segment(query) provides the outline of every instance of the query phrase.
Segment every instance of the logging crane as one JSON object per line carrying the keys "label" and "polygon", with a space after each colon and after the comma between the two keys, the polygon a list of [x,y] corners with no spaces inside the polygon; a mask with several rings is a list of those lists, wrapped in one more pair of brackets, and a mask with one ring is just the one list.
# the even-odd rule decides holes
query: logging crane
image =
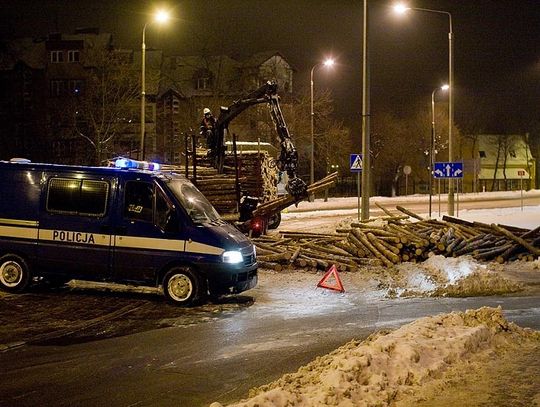
{"label": "logging crane", "polygon": [[209,156],[218,172],[222,174],[225,155],[225,134],[231,121],[248,108],[252,106],[265,103],[268,105],[273,122],[275,126],[281,149],[277,162],[277,166],[279,170],[287,173],[288,179],[286,187],[287,192],[297,201],[301,200],[307,196],[307,186],[305,182],[297,176],[298,153],[294,145],[281,110],[277,93],[277,84],[272,81],[268,81],[256,90],[248,94],[243,98],[233,102],[229,107],[220,107],[220,114],[216,121],[209,145],[210,149]]}

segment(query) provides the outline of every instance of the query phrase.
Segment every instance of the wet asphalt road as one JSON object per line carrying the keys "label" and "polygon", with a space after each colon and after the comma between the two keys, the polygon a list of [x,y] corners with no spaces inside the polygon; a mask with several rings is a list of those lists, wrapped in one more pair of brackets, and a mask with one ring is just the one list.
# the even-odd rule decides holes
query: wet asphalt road
{"label": "wet asphalt road", "polygon": [[426,315],[487,306],[502,306],[508,319],[522,325],[540,330],[540,295],[529,297],[492,297],[457,299],[406,299],[388,300],[368,298],[359,295],[349,299],[350,306],[325,309],[324,305],[315,304],[311,311],[304,309],[273,310],[271,303],[256,304],[238,309],[236,313],[227,317],[185,326],[160,329],[98,341],[62,345],[28,345],[0,353],[0,406],[34,406],[39,405],[74,406],[205,406],[214,401],[229,402],[245,397],[249,388],[269,382],[354,338],[361,339],[382,328],[394,328]]}

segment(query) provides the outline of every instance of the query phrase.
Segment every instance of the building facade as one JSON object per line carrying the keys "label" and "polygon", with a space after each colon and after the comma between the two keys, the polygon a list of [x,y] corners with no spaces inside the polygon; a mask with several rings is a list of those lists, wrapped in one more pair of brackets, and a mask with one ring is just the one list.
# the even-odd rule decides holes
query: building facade
{"label": "building facade", "polygon": [[[99,164],[108,158],[118,155],[140,157],[141,120],[140,113],[142,52],[115,48],[111,34],[101,33],[95,28],[77,29],[73,34],[54,33],[39,39],[20,39],[0,44],[0,84],[3,90],[0,97],[0,159],[22,156],[37,161],[83,164]],[[291,93],[294,69],[279,52],[272,51],[256,54],[241,60],[224,55],[212,56],[166,56],[161,50],[146,49],[146,85],[145,140],[146,158],[168,163],[180,163],[186,137],[198,133],[203,109],[208,106],[217,118],[221,106],[228,106],[243,95],[256,89],[267,80],[277,81],[281,98],[286,101]],[[255,106],[232,123],[230,130],[246,141],[262,137],[264,141],[272,141],[275,134],[269,115],[264,106]]]}
{"label": "building facade", "polygon": [[526,190],[536,188],[536,160],[532,155],[528,140],[528,135],[502,135],[480,134],[482,135],[466,136],[464,144],[464,157],[473,157],[464,159],[464,170],[463,188],[465,192],[500,191],[525,189]]}

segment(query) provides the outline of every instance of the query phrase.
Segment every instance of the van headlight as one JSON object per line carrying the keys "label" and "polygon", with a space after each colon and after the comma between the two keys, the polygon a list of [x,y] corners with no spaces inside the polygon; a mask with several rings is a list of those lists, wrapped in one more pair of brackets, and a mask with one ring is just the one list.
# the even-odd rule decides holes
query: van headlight
{"label": "van headlight", "polygon": [[233,264],[235,264],[243,262],[243,258],[242,254],[238,251],[227,251],[222,254],[222,256],[223,262]]}

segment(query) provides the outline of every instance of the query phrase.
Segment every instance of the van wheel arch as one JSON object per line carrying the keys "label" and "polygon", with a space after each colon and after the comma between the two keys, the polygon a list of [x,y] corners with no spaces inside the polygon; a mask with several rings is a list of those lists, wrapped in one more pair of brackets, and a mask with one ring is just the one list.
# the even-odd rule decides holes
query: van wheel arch
{"label": "van wheel arch", "polygon": [[28,264],[22,256],[12,253],[8,253],[0,256],[0,289],[8,292],[17,293],[23,292],[28,288],[32,281],[32,275]]}

